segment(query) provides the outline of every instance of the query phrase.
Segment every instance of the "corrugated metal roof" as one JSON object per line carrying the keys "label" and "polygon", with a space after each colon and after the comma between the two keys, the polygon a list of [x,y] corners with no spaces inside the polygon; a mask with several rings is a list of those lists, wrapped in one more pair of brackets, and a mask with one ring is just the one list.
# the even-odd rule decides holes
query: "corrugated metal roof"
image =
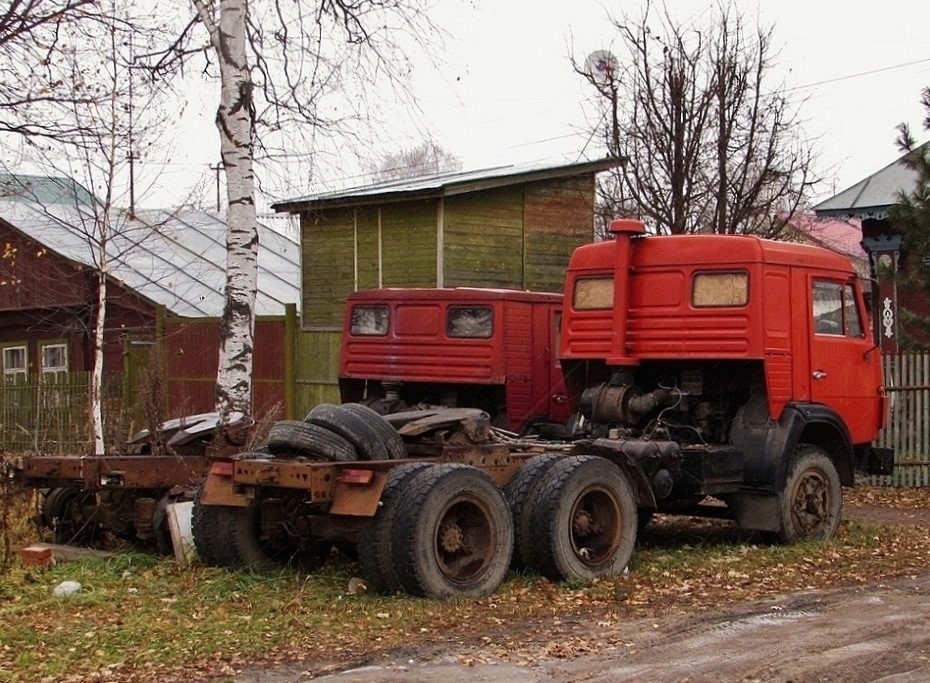
{"label": "corrugated metal roof", "polygon": [[882,219],[887,217],[888,209],[898,201],[898,196],[902,191],[908,193],[913,192],[917,179],[917,174],[903,163],[902,157],[879,171],[814,207],[815,213],[820,216],[833,216]]}
{"label": "corrugated metal roof", "polygon": [[[199,210],[144,210],[131,217],[123,210],[111,212],[112,235],[107,246],[108,269],[113,279],[175,314],[188,317],[220,316],[225,303],[226,225],[223,215]],[[0,218],[38,243],[73,261],[96,268],[99,256],[89,235],[94,235],[93,202],[69,201],[43,203],[23,196],[3,196],[0,192]],[[256,315],[282,315],[286,303],[298,303],[300,294],[299,243],[264,226],[260,223]]]}
{"label": "corrugated metal roof", "polygon": [[349,205],[354,206],[426,198],[449,196],[527,182],[604,171],[622,164],[626,160],[617,158],[608,158],[594,161],[553,166],[545,164],[506,165],[475,170],[449,172],[406,179],[395,180],[333,191],[328,191],[285,200],[272,204],[273,210],[296,212],[310,208],[335,207]]}

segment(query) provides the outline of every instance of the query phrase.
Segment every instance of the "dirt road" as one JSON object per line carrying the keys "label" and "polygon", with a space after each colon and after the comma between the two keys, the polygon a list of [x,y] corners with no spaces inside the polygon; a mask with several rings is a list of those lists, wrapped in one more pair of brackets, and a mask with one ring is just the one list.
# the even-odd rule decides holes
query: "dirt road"
{"label": "dirt road", "polygon": [[505,681],[515,683],[614,683],[628,681],[639,683],[813,683],[924,683],[930,680],[930,574],[854,590],[801,593],[771,601],[748,603],[694,616],[631,621],[616,624],[576,622],[557,626],[547,636],[551,642],[563,642],[571,658],[533,657],[532,647],[505,660],[484,660],[480,649],[428,655],[400,652],[393,658],[318,678],[304,669],[244,672],[235,678],[236,683],[303,683],[311,678],[328,683],[462,683],[480,681]]}
{"label": "dirt road", "polygon": [[[802,592],[764,601],[733,604],[695,614],[605,622],[604,617],[576,618],[553,624],[514,624],[507,628],[509,635],[525,633],[522,647],[503,656],[499,647],[462,647],[458,649],[410,649],[346,669],[344,664],[333,664],[326,676],[323,664],[244,670],[229,681],[233,683],[302,683],[311,679],[328,683],[471,683],[477,681],[505,681],[512,683],[766,683],[923,683],[930,682],[930,565],[926,574],[852,589]],[[895,509],[882,506],[862,505],[845,509],[847,516],[887,524],[930,526],[930,508]],[[488,644],[498,641],[489,633]]]}

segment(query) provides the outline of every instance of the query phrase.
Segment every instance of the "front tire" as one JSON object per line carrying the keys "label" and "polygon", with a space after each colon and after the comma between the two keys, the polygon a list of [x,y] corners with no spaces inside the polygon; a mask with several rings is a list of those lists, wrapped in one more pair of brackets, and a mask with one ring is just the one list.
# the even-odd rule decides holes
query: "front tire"
{"label": "front tire", "polygon": [[780,523],[779,536],[784,543],[792,543],[804,540],[818,541],[833,538],[840,523],[842,508],[842,490],[840,480],[835,467],[822,448],[809,444],[799,444],[794,452],[785,484],[780,497]]}

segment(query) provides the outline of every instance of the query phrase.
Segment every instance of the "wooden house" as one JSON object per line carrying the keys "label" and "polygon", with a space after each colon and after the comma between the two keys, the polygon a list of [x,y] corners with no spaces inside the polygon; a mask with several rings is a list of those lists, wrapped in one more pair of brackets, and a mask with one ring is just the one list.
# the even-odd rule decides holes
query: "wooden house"
{"label": "wooden house", "polygon": [[[154,344],[160,344],[170,412],[212,412],[218,352],[217,323],[225,302],[226,227],[223,215],[196,210],[142,210],[132,215],[121,209],[104,216],[99,202],[87,190],[68,178],[17,175],[0,177],[0,360],[6,387],[85,375],[93,368],[93,332],[97,314],[97,273],[103,259],[108,274],[105,325],[104,376],[109,388],[128,402],[146,388],[142,373]],[[261,226],[257,301],[256,364],[255,407],[281,402],[283,381],[284,316],[287,307],[295,307],[299,296],[298,243],[293,239]],[[14,418],[0,414],[0,424],[9,428]],[[109,232],[105,243],[99,238],[103,224]]]}
{"label": "wooden house", "polygon": [[561,292],[568,257],[576,246],[594,239],[595,174],[620,164],[617,158],[559,166],[512,166],[446,173],[288,199],[272,205],[275,211],[297,214],[301,218],[302,336],[298,353],[300,405],[337,400],[336,371],[345,298],[355,290],[394,287],[493,287]]}
{"label": "wooden house", "polygon": [[[898,274],[908,269],[908,261],[916,256],[906,254],[902,249],[902,238],[892,227],[889,220],[889,211],[902,192],[909,194],[915,189],[917,174],[900,159],[814,207],[817,217],[855,219],[861,222],[862,245],[868,253],[871,275],[878,281],[877,312],[880,323],[882,351],[887,354],[898,353],[900,340],[907,335],[920,340],[924,334],[917,328],[908,328],[901,314],[904,310],[926,317],[930,312],[930,304],[925,290],[900,285]],[[920,260],[927,255],[916,255]]]}

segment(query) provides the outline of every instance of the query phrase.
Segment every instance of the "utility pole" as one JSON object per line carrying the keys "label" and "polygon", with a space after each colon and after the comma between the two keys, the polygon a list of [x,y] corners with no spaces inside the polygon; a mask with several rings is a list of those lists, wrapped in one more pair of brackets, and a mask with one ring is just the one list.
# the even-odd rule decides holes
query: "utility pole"
{"label": "utility pole", "polygon": [[135,218],[135,183],[134,162],[141,158],[138,154],[131,150],[127,155],[129,166],[129,180],[130,202],[130,210],[129,214],[131,218]]}
{"label": "utility pole", "polygon": [[216,173],[216,210],[219,214],[220,211],[221,201],[220,173],[225,169],[221,161],[215,166],[208,167]]}

